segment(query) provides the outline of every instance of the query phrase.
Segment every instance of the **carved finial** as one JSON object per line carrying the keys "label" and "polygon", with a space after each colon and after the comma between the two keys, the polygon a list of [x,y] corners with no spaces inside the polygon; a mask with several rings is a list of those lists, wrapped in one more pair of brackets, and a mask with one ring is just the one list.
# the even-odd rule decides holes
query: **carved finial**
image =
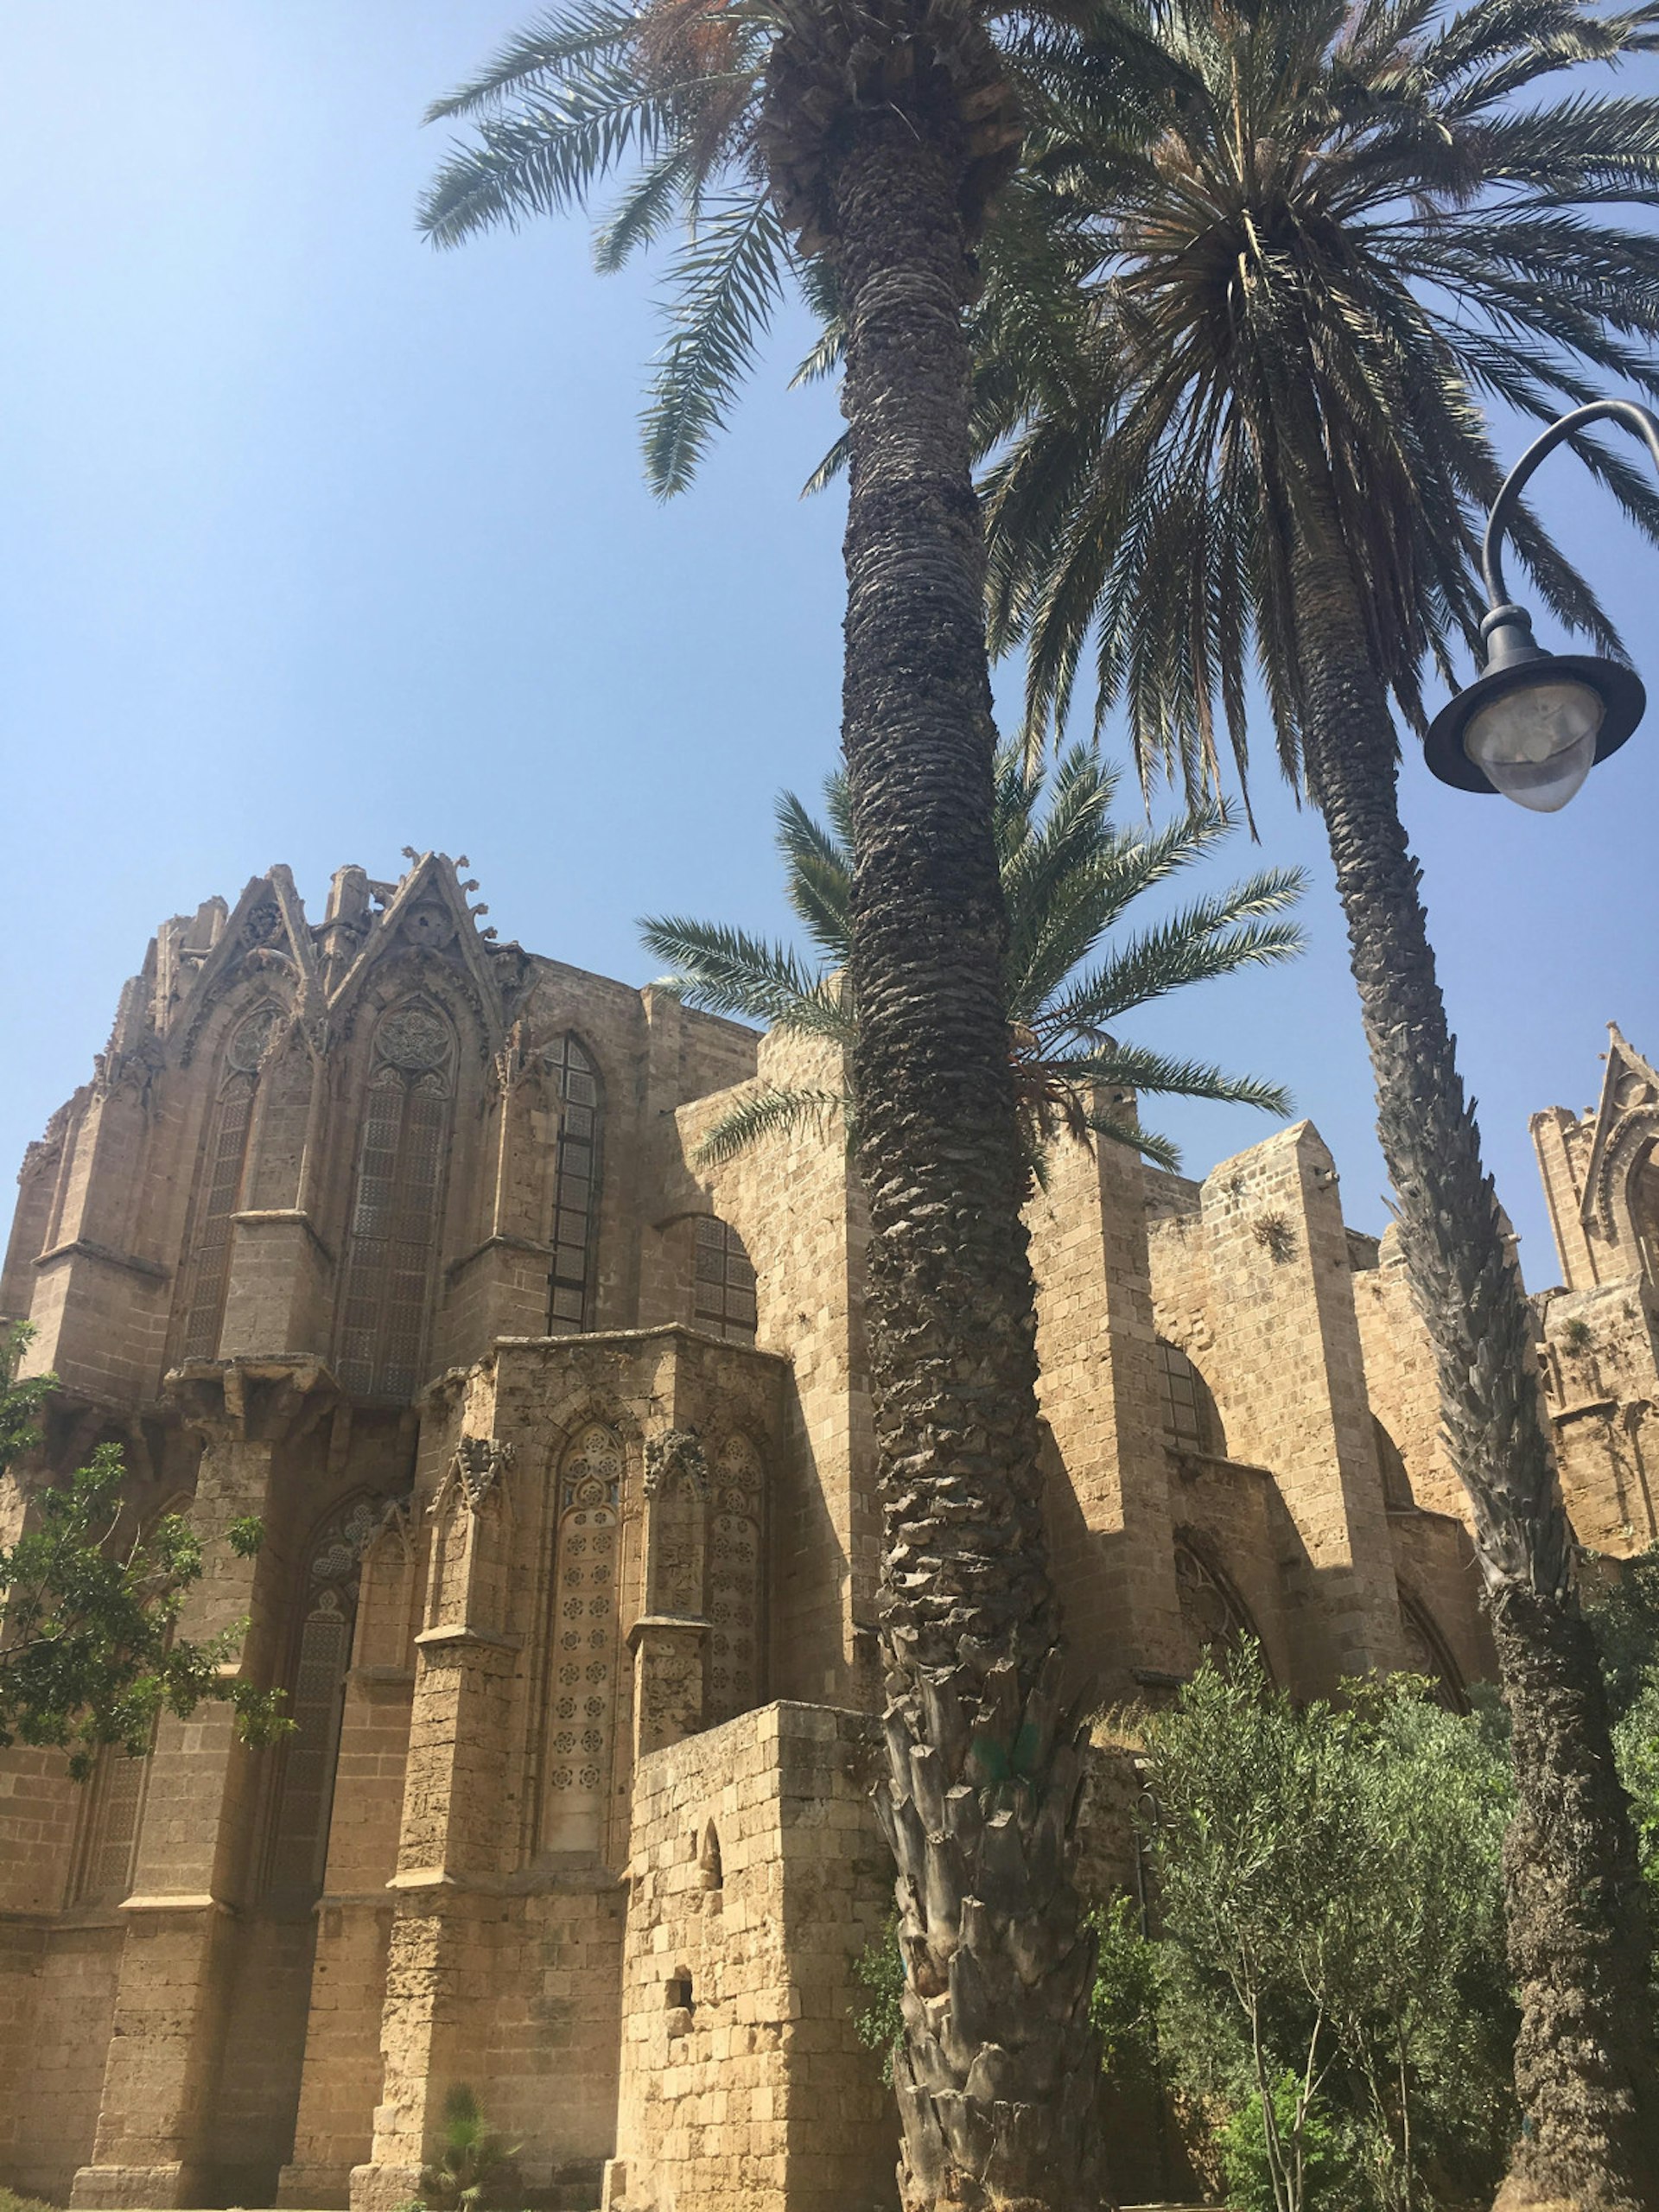
{"label": "carved finial", "polygon": [[480,887],[478,879],[473,878],[468,878],[460,883],[460,887],[464,893],[470,893],[477,890]]}
{"label": "carved finial", "polygon": [[468,1509],[476,1512],[513,1460],[514,1446],[509,1442],[494,1439],[462,1436],[457,1443],[454,1465]]}
{"label": "carved finial", "polygon": [[402,856],[412,863],[418,861],[421,856],[417,849],[406,844],[401,850]]}
{"label": "carved finial", "polygon": [[472,865],[467,855],[463,855],[456,857],[454,864],[458,872],[461,869],[467,868]]}
{"label": "carved finial", "polygon": [[475,918],[487,914],[490,911],[489,905],[481,902],[469,909]]}
{"label": "carved finial", "polygon": [[696,1430],[674,1428],[646,1440],[645,1449],[645,1490],[647,1497],[654,1497],[672,1478],[684,1479],[699,1497],[708,1494],[709,1470],[702,1440]]}
{"label": "carved finial", "polygon": [[499,938],[499,929],[493,925],[484,929],[480,933],[484,939],[493,942]]}

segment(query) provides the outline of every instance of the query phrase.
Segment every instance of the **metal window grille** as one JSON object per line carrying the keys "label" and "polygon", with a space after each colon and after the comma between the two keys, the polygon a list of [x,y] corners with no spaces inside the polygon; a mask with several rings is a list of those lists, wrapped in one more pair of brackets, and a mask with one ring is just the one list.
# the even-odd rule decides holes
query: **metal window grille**
{"label": "metal window grille", "polygon": [[557,1084],[563,1110],[557,1150],[553,1264],[550,1271],[550,1327],[553,1332],[578,1332],[592,1325],[594,1262],[599,1186],[601,1108],[597,1075],[593,1062],[575,1037],[566,1034],[547,1052],[546,1065]]}
{"label": "metal window grille", "polygon": [[706,1217],[698,1219],[696,1236],[694,1318],[696,1325],[727,1339],[753,1343],[757,1331],[756,1274],[737,1231],[721,1220]]}
{"label": "metal window grille", "polygon": [[74,1891],[74,1902],[85,1905],[120,1904],[130,1891],[148,1758],[130,1757],[119,1745],[106,1745],[100,1751],[86,1805],[83,1845]]}
{"label": "metal window grille", "polygon": [[1173,1344],[1160,1338],[1158,1345],[1165,1428],[1179,1447],[1206,1454],[1222,1456],[1224,1448],[1219,1420],[1209,1388],[1186,1356]]}

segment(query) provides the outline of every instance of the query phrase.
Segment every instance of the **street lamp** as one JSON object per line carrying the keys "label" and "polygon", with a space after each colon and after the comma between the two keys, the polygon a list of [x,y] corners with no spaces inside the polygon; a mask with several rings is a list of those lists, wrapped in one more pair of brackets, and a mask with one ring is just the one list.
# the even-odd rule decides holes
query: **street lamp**
{"label": "street lamp", "polygon": [[1593,765],[1622,747],[1639,723],[1646,704],[1645,689],[1634,671],[1621,663],[1591,655],[1554,655],[1536,645],[1527,611],[1508,601],[1502,568],[1502,543],[1521,491],[1545,455],[1592,421],[1615,420],[1643,440],[1659,469],[1659,416],[1631,401],[1605,400],[1578,408],[1558,420],[1528,448],[1503,483],[1491,509],[1481,556],[1490,611],[1480,626],[1486,662],[1478,679],[1452,698],[1433,720],[1425,741],[1425,763],[1440,780],[1470,791],[1501,793],[1534,811],[1556,811],[1573,797]]}

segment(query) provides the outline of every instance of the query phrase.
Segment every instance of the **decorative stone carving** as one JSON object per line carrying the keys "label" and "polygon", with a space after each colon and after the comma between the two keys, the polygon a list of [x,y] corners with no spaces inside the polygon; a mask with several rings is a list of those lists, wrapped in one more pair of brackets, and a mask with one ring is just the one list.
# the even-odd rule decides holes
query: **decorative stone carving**
{"label": "decorative stone carving", "polygon": [[515,1449],[511,1442],[491,1438],[461,1436],[456,1446],[454,1467],[467,1510],[476,1513],[512,1464]]}
{"label": "decorative stone carving", "polygon": [[449,1035],[447,1025],[436,1013],[418,1005],[398,1008],[383,1020],[374,1039],[379,1058],[407,1072],[419,1072],[442,1066],[448,1056]]}
{"label": "decorative stone carving", "polygon": [[709,1471],[702,1440],[694,1429],[671,1429],[646,1440],[645,1450],[645,1489],[647,1498],[654,1498],[672,1482],[684,1482],[697,1497],[706,1497],[709,1486]]}
{"label": "decorative stone carving", "polygon": [[254,1074],[262,1064],[281,1018],[281,1009],[268,1002],[255,1008],[240,1021],[232,1031],[226,1047],[226,1065],[238,1073]]}

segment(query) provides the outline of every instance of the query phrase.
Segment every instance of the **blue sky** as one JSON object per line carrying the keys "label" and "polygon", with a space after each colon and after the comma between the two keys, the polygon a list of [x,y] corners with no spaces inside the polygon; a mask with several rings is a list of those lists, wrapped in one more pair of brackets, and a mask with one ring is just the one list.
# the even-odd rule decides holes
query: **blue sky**
{"label": "blue sky", "polygon": [[[105,1039],[118,992],[158,921],[285,859],[315,911],[337,865],[393,874],[405,844],[467,854],[503,937],[613,976],[648,980],[633,918],[669,909],[784,927],[768,825],[776,786],[815,787],[836,745],[840,507],[795,493],[838,425],[832,394],[783,390],[804,327],[791,327],[694,492],[664,508],[642,487],[636,413],[660,271],[598,280],[581,223],[547,224],[439,257],[414,235],[412,206],[442,143],[419,112],[534,9],[516,0],[9,0],[0,16],[5,346],[0,352],[0,898],[11,982],[0,1007],[0,1162],[14,1163]],[[1608,1017],[1659,1053],[1654,892],[1659,713],[1558,817],[1446,791],[1409,760],[1402,788],[1465,1067],[1533,1284],[1556,1277],[1524,1125],[1537,1107],[1592,1102]],[[1264,733],[1255,795],[1266,859],[1309,865],[1311,955],[1293,969],[1191,993],[1145,1017],[1135,1034],[1284,1079],[1336,1153],[1351,1222],[1385,1221],[1366,1065],[1320,829],[1277,785]],[[1565,458],[1538,487],[1659,690],[1655,560]],[[1241,1109],[1162,1112],[1195,1173],[1268,1131]]]}

